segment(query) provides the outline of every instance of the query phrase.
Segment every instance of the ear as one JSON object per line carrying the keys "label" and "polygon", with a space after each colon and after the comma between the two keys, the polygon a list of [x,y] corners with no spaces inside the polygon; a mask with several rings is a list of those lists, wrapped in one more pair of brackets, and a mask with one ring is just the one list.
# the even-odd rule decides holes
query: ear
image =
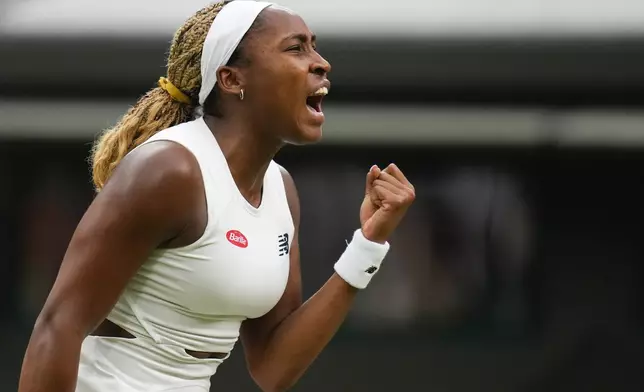
{"label": "ear", "polygon": [[223,94],[239,95],[241,90],[245,84],[244,76],[240,70],[236,68],[227,66],[223,66],[218,69],[217,74],[217,83]]}

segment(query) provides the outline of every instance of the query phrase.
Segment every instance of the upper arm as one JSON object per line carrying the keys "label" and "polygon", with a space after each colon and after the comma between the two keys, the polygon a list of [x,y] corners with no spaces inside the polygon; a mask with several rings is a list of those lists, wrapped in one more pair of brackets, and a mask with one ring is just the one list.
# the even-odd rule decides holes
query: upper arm
{"label": "upper arm", "polygon": [[299,230],[300,220],[300,202],[298,192],[294,181],[291,175],[287,170],[280,166],[285,188],[287,199],[294,224],[295,230],[296,236]]}
{"label": "upper arm", "polygon": [[195,207],[203,200],[203,193],[199,194],[199,187],[203,188],[197,162],[193,155],[180,145],[170,142],[154,142],[139,148],[123,160],[106,185],[91,204],[78,225],[69,245],[56,280],[39,318],[39,323],[62,325],[82,339],[105,318],[114,305],[127,283],[153,250],[163,243],[181,235],[182,230],[192,223]]}
{"label": "upper arm", "polygon": [[290,252],[290,263],[289,276],[286,288],[280,300],[272,310],[262,317],[245,321],[242,326],[241,337],[249,367],[252,369],[254,363],[258,363],[261,359],[265,348],[272,333],[279,324],[302,304],[302,292],[299,243],[300,209],[300,203],[298,193],[293,178],[285,169],[281,168],[287,198],[294,225],[294,234]]}
{"label": "upper arm", "polygon": [[294,234],[290,254],[290,261],[289,278],[285,292],[279,302],[273,310],[275,313],[274,317],[279,321],[283,320],[286,316],[299,307],[302,303],[301,271],[300,264],[299,232],[300,222],[300,202],[299,197],[295,183],[290,173],[280,166],[284,183],[287,198],[294,225]]}

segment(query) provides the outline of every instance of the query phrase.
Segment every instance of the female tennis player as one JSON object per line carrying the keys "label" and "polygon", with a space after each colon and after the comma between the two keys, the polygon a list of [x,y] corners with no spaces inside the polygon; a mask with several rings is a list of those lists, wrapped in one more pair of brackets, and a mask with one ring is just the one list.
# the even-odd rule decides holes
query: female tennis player
{"label": "female tennis player", "polygon": [[395,165],[367,170],[365,197],[359,211],[361,225],[334,266],[334,274],[316,294],[302,304],[298,236],[300,205],[292,177],[272,159],[284,144],[305,144],[320,140],[323,121],[322,98],[328,93],[330,65],[316,51],[315,38],[301,18],[289,10],[270,3],[247,1],[216,3],[196,13],[175,35],[169,54],[167,76],[131,108],[117,124],[102,135],[93,150],[93,176],[98,193],[73,235],[56,281],[36,323],[25,356],[20,379],[19,392],[60,392],[209,391],[210,379],[241,337],[250,374],[263,391],[282,391],[294,385],[340,327],[357,292],[368,285],[389,250],[389,238],[414,199],[414,188]]}

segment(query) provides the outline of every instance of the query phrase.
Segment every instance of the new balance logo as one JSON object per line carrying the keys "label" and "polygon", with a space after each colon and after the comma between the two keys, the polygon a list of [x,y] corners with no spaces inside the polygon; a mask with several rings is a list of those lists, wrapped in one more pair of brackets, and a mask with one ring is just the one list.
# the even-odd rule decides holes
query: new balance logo
{"label": "new balance logo", "polygon": [[289,237],[288,233],[284,233],[284,234],[278,236],[278,248],[279,256],[289,255]]}

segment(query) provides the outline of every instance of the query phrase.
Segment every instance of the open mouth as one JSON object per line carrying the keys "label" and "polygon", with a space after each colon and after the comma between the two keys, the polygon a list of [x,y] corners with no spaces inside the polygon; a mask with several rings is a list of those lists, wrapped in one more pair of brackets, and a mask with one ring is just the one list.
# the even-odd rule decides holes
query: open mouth
{"label": "open mouth", "polygon": [[323,99],[328,93],[328,88],[322,87],[307,98],[306,101],[307,106],[313,111],[318,113],[322,113],[322,103]]}

